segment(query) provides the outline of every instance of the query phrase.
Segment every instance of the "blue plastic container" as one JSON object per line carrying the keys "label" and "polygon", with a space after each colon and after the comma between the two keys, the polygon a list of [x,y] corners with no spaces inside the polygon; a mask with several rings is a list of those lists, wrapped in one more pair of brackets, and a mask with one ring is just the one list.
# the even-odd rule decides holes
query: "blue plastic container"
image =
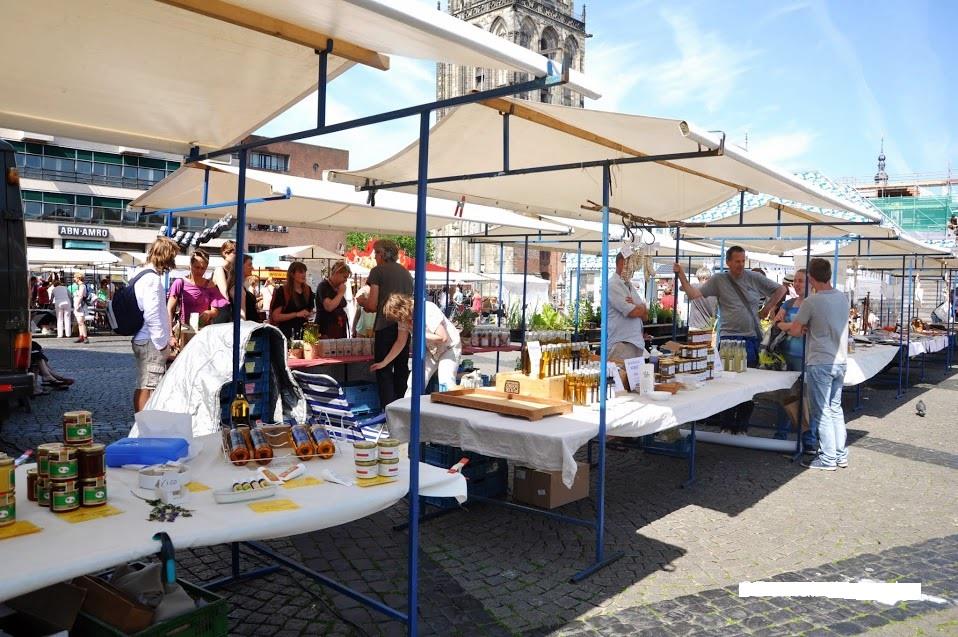
{"label": "blue plastic container", "polygon": [[189,443],[183,438],[123,438],[107,446],[105,454],[107,467],[118,467],[126,465],[145,465],[160,464],[170,461],[175,461],[188,456],[189,450]]}
{"label": "blue plastic container", "polygon": [[344,395],[350,406],[354,415],[360,415],[381,413],[377,384],[364,381],[348,382],[341,385]]}

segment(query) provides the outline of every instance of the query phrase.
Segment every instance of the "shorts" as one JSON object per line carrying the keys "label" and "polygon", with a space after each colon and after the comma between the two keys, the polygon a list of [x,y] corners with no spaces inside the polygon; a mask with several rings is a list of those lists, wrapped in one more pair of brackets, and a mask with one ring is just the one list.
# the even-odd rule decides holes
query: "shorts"
{"label": "shorts", "polygon": [[154,390],[165,373],[167,360],[168,346],[162,350],[157,350],[151,340],[144,343],[133,342],[132,346],[137,365],[137,380],[136,389]]}

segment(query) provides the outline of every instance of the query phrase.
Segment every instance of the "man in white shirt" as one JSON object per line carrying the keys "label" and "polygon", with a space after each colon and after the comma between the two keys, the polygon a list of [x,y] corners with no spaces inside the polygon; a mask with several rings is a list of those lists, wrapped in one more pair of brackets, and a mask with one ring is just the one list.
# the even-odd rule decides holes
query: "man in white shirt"
{"label": "man in white shirt", "polygon": [[616,257],[616,273],[609,279],[606,292],[608,300],[608,332],[609,358],[621,360],[639,357],[644,351],[643,321],[648,319],[648,311],[645,301],[629,280],[625,279],[624,272],[625,258],[620,252]]}
{"label": "man in white shirt", "polygon": [[171,329],[162,274],[172,269],[180,247],[172,240],[166,237],[158,237],[152,245],[147,256],[148,264],[135,273],[134,277],[143,271],[147,271],[135,284],[133,291],[139,308],[143,313],[144,324],[132,339],[132,347],[137,365],[137,382],[133,398],[135,413],[144,408],[165,372],[169,351],[175,344]]}

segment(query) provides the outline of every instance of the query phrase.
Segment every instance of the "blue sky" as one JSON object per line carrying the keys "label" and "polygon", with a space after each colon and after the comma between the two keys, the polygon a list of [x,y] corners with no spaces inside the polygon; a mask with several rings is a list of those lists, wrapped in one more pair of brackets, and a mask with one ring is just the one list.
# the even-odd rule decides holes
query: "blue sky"
{"label": "blue sky", "polygon": [[[817,169],[834,178],[869,177],[875,173],[880,137],[884,136],[890,175],[946,171],[949,163],[958,174],[958,47],[954,35],[958,22],[958,2],[950,0],[898,2],[856,0],[775,2],[748,1],[658,2],[650,0],[596,0],[588,5],[587,30],[594,35],[587,42],[585,72],[603,92],[602,99],[585,104],[590,108],[685,119],[704,129],[726,131],[729,140],[743,146],[747,133],[749,150],[790,170]],[[393,57],[389,73],[356,67],[330,85],[329,123],[435,99],[434,64]],[[415,139],[417,122],[408,120],[330,136],[313,142],[351,150],[350,168],[360,168],[390,156]],[[314,126],[315,100],[312,96],[264,127],[261,132],[272,135]],[[423,0],[424,6],[435,7],[435,1]]]}

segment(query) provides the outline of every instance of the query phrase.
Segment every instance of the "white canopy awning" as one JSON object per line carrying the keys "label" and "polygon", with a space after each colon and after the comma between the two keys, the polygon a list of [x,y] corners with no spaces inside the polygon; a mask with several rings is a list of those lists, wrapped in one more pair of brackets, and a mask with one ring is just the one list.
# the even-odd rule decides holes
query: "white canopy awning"
{"label": "white canopy awning", "polygon": [[[931,264],[936,258],[948,258],[951,253],[948,249],[928,244],[906,234],[902,234],[897,240],[885,239],[865,239],[852,241],[839,246],[838,254],[842,262],[849,265],[857,260],[859,267],[865,269],[900,269],[902,265],[902,256],[906,257],[906,264],[911,264],[913,255],[925,255],[925,264]],[[828,259],[833,258],[835,253],[833,244],[812,245],[812,255]],[[805,248],[789,252],[795,259],[796,263],[803,264],[807,258]]]}
{"label": "white canopy awning", "polygon": [[[248,199],[267,197],[290,192],[291,198],[247,205],[247,222],[297,227],[342,230],[360,230],[389,234],[414,234],[416,226],[416,197],[405,193],[383,192],[376,194],[376,207],[368,206],[366,194],[346,185],[264,171],[248,170],[246,193]],[[430,198],[427,203],[428,227],[434,229],[456,221],[467,221],[509,228],[515,232],[563,234],[568,231],[567,227],[538,220],[506,210],[471,204],[464,206],[461,217],[456,215],[456,203],[442,199]],[[154,210],[185,207],[199,204],[202,199],[204,170],[187,166],[179,169],[131,203],[130,208]],[[238,167],[213,162],[203,162],[210,167],[209,203],[235,201],[238,182]],[[183,213],[183,216],[217,219],[228,212],[235,214],[235,207]]]}
{"label": "white canopy awning", "polygon": [[253,260],[253,268],[279,267],[287,269],[291,259],[315,259],[342,260],[343,256],[319,246],[311,245],[304,245],[300,246],[289,246],[273,248],[250,254]]}
{"label": "white canopy awning", "polygon": [[[116,253],[118,258],[117,265],[129,267],[138,267],[144,265],[147,261],[147,254],[143,252],[124,251]],[[189,271],[191,258],[189,254],[178,254],[175,258],[175,268]],[[208,269],[208,276],[211,276],[214,269],[224,265],[225,261],[221,256],[217,255],[211,254]]]}
{"label": "white canopy awning", "polygon": [[108,251],[75,249],[60,249],[33,247],[27,247],[28,265],[51,265],[83,267],[97,265],[110,265],[119,261],[118,257]]}
{"label": "white canopy awning", "polygon": [[769,201],[761,205],[745,210],[741,219],[744,224],[772,224],[760,227],[746,227],[736,226],[739,222],[739,215],[709,220],[704,227],[685,227],[681,229],[681,237],[703,240],[715,243],[725,240],[725,246],[738,245],[750,250],[774,254],[783,254],[804,248],[808,235],[808,226],[785,225],[776,227],[774,224],[817,224],[811,226],[811,238],[813,245],[825,239],[834,239],[853,235],[877,239],[885,239],[897,236],[897,230],[891,226],[854,224],[848,220],[830,215],[798,208],[774,201]]}
{"label": "white canopy awning", "polygon": [[[698,130],[683,121],[597,111],[504,99],[460,107],[442,119],[430,132],[429,178],[501,171],[503,166],[502,112],[510,112],[510,169],[716,149],[723,143],[718,136]],[[774,167],[759,162],[742,150],[726,145],[721,156],[666,162],[612,166],[612,205],[626,212],[661,221],[685,219],[714,206],[746,189],[806,204],[849,211],[871,219],[878,219],[873,213]],[[547,214],[597,220],[600,214],[580,207],[602,199],[602,168],[590,167],[543,173],[534,173],[466,180],[452,180],[431,185],[431,195],[455,199],[465,194],[467,200],[533,214]],[[358,186],[415,181],[418,167],[418,142],[376,166],[352,172],[331,171],[329,179]]]}
{"label": "white canopy awning", "polygon": [[[327,76],[334,79],[355,62],[388,69],[387,53],[417,58],[545,75],[548,59],[437,10],[406,0],[46,0],[39,2],[0,0],[0,12],[6,25],[3,48],[16,58],[0,75],[0,127],[181,154],[196,146],[205,151],[227,147],[249,134],[316,89],[319,63],[315,50],[325,49],[328,38],[335,40]],[[598,96],[579,73],[573,73],[571,87],[590,97]]]}

